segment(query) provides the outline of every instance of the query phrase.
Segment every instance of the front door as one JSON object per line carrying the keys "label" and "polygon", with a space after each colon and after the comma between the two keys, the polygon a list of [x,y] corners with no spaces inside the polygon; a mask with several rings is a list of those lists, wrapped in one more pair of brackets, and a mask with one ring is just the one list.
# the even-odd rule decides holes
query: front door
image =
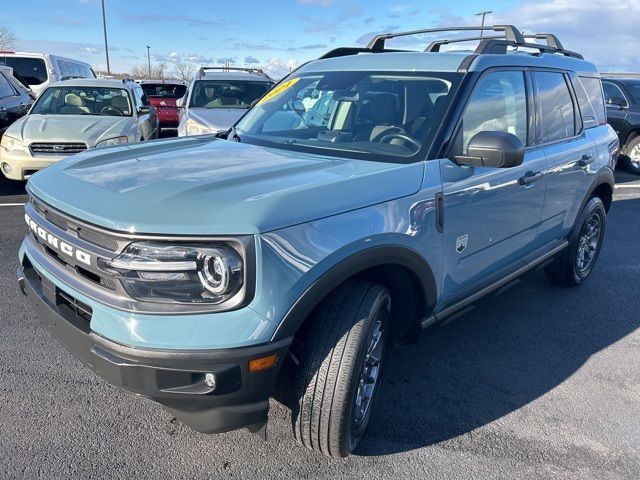
{"label": "front door", "polygon": [[[538,246],[538,230],[544,201],[546,161],[543,150],[527,147],[523,164],[512,168],[496,168],[460,166],[447,159],[441,161],[444,202],[444,234],[443,305],[450,304],[524,264],[522,258]],[[471,96],[454,140],[455,154],[466,153],[469,140],[476,134],[483,131],[509,132],[519,137],[525,146],[529,144],[533,110],[530,83],[522,70],[501,70],[488,73],[479,79]]]}
{"label": "front door", "polygon": [[[628,109],[630,104],[625,94],[619,86],[612,82],[606,81],[602,82],[604,92],[607,115],[607,121],[619,136],[622,137],[628,133],[629,127],[627,120]],[[627,139],[621,138],[621,144]]]}

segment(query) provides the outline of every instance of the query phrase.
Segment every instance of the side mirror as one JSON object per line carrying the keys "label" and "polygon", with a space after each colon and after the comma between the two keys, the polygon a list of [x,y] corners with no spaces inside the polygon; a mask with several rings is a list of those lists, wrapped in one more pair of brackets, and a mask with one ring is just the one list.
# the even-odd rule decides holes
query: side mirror
{"label": "side mirror", "polygon": [[618,108],[623,109],[628,107],[627,103],[623,98],[619,97],[612,97],[607,100],[607,105],[610,105],[618,107]]}
{"label": "side mirror", "polygon": [[493,131],[484,131],[475,135],[469,142],[467,155],[458,155],[454,157],[454,161],[459,165],[474,166],[480,166],[502,168],[508,168],[521,165],[524,159],[524,146],[521,140],[516,136],[510,133]]}
{"label": "side mirror", "polygon": [[142,106],[138,108],[138,113],[141,115],[147,114],[151,112],[151,107],[149,106]]}
{"label": "side mirror", "polygon": [[176,100],[176,107],[179,108],[184,108],[185,98],[186,97],[182,97],[177,99]]}

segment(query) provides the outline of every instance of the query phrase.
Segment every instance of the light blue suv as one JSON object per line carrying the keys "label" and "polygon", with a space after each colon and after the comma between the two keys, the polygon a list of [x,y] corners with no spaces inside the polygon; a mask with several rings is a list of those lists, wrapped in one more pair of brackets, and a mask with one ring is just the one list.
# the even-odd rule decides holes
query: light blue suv
{"label": "light blue suv", "polygon": [[333,456],[347,456],[363,437],[369,422],[388,346],[414,340],[421,329],[457,313],[485,294],[504,288],[530,269],[543,267],[552,281],[567,286],[582,284],[592,273],[604,238],[606,214],[611,204],[619,139],[607,124],[601,85],[596,67],[564,48],[554,35],[537,35],[538,43],[529,43],[514,26],[493,26],[496,35],[470,38],[480,43],[474,52],[439,52],[441,45],[457,41],[449,38],[434,42],[422,53],[386,49],[385,40],[408,34],[481,29],[468,27],[379,35],[365,48],[340,48],[298,69],[258,101],[228,133],[228,141],[208,136],[118,146],[78,154],[31,177],[25,219],[29,231],[20,250],[19,283],[50,332],[87,366],[112,383],[155,400],[188,425],[201,432],[222,432],[243,427],[264,435],[271,393],[277,380],[292,397],[294,437],[308,448]]}

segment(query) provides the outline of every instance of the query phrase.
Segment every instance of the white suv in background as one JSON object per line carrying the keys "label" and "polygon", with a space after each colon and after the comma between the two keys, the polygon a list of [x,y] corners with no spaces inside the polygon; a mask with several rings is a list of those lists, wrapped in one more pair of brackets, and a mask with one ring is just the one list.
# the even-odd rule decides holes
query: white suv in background
{"label": "white suv in background", "polygon": [[14,72],[14,76],[33,91],[35,95],[39,95],[43,90],[51,84],[58,81],[76,78],[95,78],[96,74],[88,63],[55,55],[38,53],[14,52],[0,51],[0,63],[13,68]]}
{"label": "white suv in background", "polygon": [[185,96],[177,101],[177,105],[182,111],[178,128],[178,136],[183,136],[209,134],[216,134],[226,132],[245,112],[254,102],[270,90],[275,83],[269,76],[260,69],[236,67],[200,67],[189,87]]}

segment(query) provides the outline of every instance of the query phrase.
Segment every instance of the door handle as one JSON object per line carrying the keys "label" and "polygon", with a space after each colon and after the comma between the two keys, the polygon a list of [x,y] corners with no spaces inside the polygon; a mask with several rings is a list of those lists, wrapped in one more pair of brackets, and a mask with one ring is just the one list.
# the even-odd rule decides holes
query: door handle
{"label": "door handle", "polygon": [[519,184],[524,186],[529,185],[542,179],[544,175],[542,172],[536,172],[528,171],[524,176],[519,178],[518,181]]}
{"label": "door handle", "polygon": [[595,157],[592,155],[590,155],[584,154],[578,162],[578,167],[583,167],[587,166],[595,161]]}

